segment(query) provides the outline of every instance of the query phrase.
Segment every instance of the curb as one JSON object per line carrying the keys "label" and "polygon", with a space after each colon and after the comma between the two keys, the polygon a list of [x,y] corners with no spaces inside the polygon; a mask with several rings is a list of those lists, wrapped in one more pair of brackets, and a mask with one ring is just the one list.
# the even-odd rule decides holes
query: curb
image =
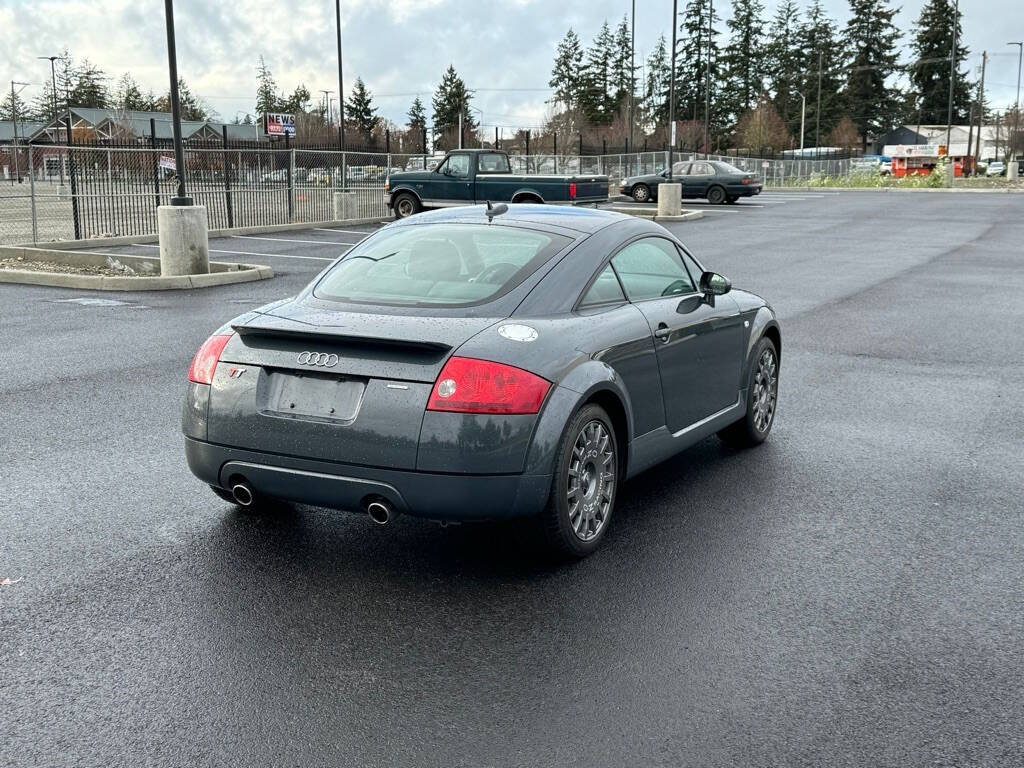
{"label": "curb", "polygon": [[699,210],[684,211],[680,216],[658,216],[656,209],[642,209],[622,207],[612,207],[603,210],[609,210],[642,218],[648,218],[656,222],[681,222],[697,220],[704,217],[704,212]]}
{"label": "curb", "polygon": [[765,187],[764,192],[852,192],[873,193],[877,192],[916,193],[943,193],[1006,194],[1024,194],[1024,187],[1012,188],[959,188],[955,187],[929,188],[887,187],[852,187],[830,186],[794,186],[776,187]]}
{"label": "curb", "polygon": [[[293,222],[284,224],[251,226],[209,230],[207,234],[209,238],[299,230],[317,227],[336,227],[361,225],[378,223],[393,220],[392,216],[337,220],[330,220],[315,222]],[[151,234],[65,241],[43,241],[33,244],[29,243],[5,247],[46,248],[64,250],[83,249],[106,246],[129,245],[139,243],[155,243],[159,241],[159,235]]]}
{"label": "curb", "polygon": [[[228,262],[210,262],[211,272],[206,274],[179,276],[162,276],[158,274],[123,276],[86,275],[13,269],[0,269],[0,283],[7,283],[105,291],[145,291],[193,289],[271,279],[275,275],[270,267]],[[86,253],[74,253],[67,250],[4,246],[0,248],[0,256],[22,257],[26,259],[66,264],[95,266],[105,264],[108,257],[116,259],[142,272],[159,273],[159,258],[90,252]]]}

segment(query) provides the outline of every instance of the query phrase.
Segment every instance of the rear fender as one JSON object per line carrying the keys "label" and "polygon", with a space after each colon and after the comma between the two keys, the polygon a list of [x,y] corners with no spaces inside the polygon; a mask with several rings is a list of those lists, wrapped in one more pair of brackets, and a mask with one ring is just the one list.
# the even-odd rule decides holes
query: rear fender
{"label": "rear fender", "polygon": [[[567,424],[574,414],[587,402],[595,399],[614,398],[620,407],[623,422],[620,426],[625,430],[624,440],[619,441],[624,461],[628,453],[628,446],[633,434],[633,415],[625,385],[614,369],[601,361],[587,360],[571,369],[553,389],[549,395],[535,429],[525,468],[526,474],[549,474],[553,472],[558,446]],[[612,421],[617,421],[616,414],[611,413]]]}
{"label": "rear fender", "polygon": [[511,198],[512,203],[520,202],[521,197],[528,196],[535,197],[543,203],[546,202],[543,195],[535,189],[529,188],[516,189]]}

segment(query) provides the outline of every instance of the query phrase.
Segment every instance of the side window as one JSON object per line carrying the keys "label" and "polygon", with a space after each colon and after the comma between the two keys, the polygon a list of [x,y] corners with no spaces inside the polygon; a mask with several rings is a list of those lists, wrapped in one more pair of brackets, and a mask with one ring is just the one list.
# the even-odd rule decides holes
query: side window
{"label": "side window", "polygon": [[444,175],[459,177],[467,177],[469,174],[469,156],[465,154],[456,154],[448,157],[439,168],[439,172]]}
{"label": "side window", "polygon": [[494,153],[485,153],[479,155],[479,171],[482,173],[511,173],[508,157],[506,155]]}
{"label": "side window", "polygon": [[674,296],[694,292],[694,285],[682,262],[680,255],[674,244],[665,239],[652,237],[634,242],[618,253],[611,261],[624,287],[628,298],[632,301]]}
{"label": "side window", "polygon": [[707,176],[714,175],[713,167],[708,162],[699,162],[692,165],[689,176]]}
{"label": "side window", "polygon": [[616,302],[624,302],[625,298],[618,280],[611,266],[609,264],[598,276],[579,304],[581,308],[591,306]]}
{"label": "side window", "polygon": [[691,277],[694,284],[699,286],[699,282],[703,271],[696,263],[692,257],[684,250],[681,250],[681,255],[684,263]]}
{"label": "side window", "polygon": [[686,162],[677,162],[672,165],[672,175],[675,177],[687,175],[690,164],[687,160]]}

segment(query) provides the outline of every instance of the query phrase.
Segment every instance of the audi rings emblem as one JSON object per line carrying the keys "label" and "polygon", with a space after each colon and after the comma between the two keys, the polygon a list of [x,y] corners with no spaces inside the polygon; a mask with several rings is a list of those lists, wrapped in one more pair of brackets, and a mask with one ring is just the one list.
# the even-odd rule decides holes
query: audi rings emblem
{"label": "audi rings emblem", "polygon": [[299,364],[331,368],[336,366],[339,362],[339,358],[337,354],[320,353],[307,351],[303,351],[298,356],[297,360]]}

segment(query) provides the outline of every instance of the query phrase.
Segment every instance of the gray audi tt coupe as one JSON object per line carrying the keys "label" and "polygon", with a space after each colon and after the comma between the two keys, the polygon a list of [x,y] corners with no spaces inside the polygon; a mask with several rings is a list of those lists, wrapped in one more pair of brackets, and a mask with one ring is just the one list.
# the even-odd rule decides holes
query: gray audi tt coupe
{"label": "gray audi tt coupe", "polygon": [[607,211],[534,205],[456,207],[417,215],[380,228],[337,260],[298,295],[243,314],[222,327],[201,346],[191,366],[183,420],[188,465],[218,496],[244,507],[285,500],[367,513],[382,525],[399,513],[446,521],[538,516],[553,548],[572,557],[593,552],[608,529],[623,481],[715,433],[732,444],[753,446],[767,438],[775,417],[781,347],[780,329],[773,310],[758,296],[732,288],[727,278],[705,269],[668,230],[652,222]]}

